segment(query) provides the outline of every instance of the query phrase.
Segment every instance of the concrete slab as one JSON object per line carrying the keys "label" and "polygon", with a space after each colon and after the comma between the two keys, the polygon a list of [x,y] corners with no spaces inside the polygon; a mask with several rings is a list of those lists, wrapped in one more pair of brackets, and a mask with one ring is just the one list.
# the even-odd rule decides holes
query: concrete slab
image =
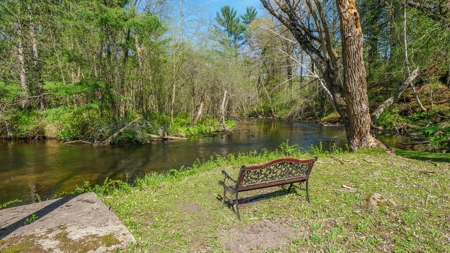
{"label": "concrete slab", "polygon": [[112,251],[117,248],[124,248],[131,242],[135,242],[134,238],[118,217],[97,197],[95,193],[86,193],[81,195],[57,199],[11,208],[0,210],[0,252],[45,252],[103,252]]}

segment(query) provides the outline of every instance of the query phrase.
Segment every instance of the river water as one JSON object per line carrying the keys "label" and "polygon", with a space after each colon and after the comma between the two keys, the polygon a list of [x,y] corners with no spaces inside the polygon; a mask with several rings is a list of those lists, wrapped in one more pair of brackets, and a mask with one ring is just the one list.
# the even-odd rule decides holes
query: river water
{"label": "river water", "polygon": [[201,161],[206,160],[216,155],[222,156],[264,149],[272,150],[278,148],[280,144],[289,140],[290,145],[298,145],[306,151],[310,146],[322,144],[324,149],[328,149],[332,145],[339,147],[345,147],[347,141],[344,127],[331,126],[326,127],[313,123],[288,122],[270,119],[246,119],[238,123],[234,131],[213,136],[196,137],[185,140],[158,142],[146,144],[125,144],[99,148],[84,144],[64,145],[56,140],[36,141],[0,141],[0,204],[16,199],[21,199],[23,204],[32,203],[40,199],[44,200],[59,194],[72,191],[78,186],[82,186],[85,180],[93,184],[101,184],[106,178],[128,180],[153,172],[161,172],[173,169],[192,166],[197,159]]}

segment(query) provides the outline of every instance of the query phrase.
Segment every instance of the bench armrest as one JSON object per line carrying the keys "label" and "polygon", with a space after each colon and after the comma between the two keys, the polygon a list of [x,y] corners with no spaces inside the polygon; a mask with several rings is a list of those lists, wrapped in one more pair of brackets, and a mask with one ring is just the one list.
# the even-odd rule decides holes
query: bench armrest
{"label": "bench armrest", "polygon": [[225,176],[225,180],[227,178],[234,182],[235,183],[237,183],[237,181],[232,178],[225,170],[222,170],[222,172]]}

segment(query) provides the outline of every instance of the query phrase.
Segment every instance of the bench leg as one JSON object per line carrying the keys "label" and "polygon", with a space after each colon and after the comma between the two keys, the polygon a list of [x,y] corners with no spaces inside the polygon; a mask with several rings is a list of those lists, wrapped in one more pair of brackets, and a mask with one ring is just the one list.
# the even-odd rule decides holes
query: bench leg
{"label": "bench leg", "polygon": [[288,189],[288,192],[289,194],[293,185],[293,183],[291,183]]}
{"label": "bench leg", "polygon": [[236,212],[238,219],[239,221],[240,219],[239,207],[238,200],[238,192],[236,192],[235,199]]}
{"label": "bench leg", "polygon": [[222,209],[224,206],[224,204],[226,196],[226,191],[224,186],[224,191],[222,201]]}
{"label": "bench leg", "polygon": [[310,203],[309,193],[308,188],[308,184],[309,180],[306,180],[306,197],[308,202]]}

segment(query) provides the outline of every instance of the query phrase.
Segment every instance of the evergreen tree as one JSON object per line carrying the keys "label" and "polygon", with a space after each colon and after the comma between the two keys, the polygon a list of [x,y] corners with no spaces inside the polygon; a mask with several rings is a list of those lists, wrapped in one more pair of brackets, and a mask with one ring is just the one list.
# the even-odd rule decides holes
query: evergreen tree
{"label": "evergreen tree", "polygon": [[245,14],[240,16],[242,20],[242,23],[248,27],[256,18],[257,14],[256,8],[252,6],[246,8],[246,12]]}
{"label": "evergreen tree", "polygon": [[246,29],[244,23],[242,23],[240,19],[237,15],[237,11],[229,6],[225,6],[221,8],[221,11],[216,13],[216,21],[218,24],[217,28],[222,31],[226,33],[227,39],[227,43],[222,42],[223,44],[227,44],[236,50],[238,50],[245,40],[244,32]]}

